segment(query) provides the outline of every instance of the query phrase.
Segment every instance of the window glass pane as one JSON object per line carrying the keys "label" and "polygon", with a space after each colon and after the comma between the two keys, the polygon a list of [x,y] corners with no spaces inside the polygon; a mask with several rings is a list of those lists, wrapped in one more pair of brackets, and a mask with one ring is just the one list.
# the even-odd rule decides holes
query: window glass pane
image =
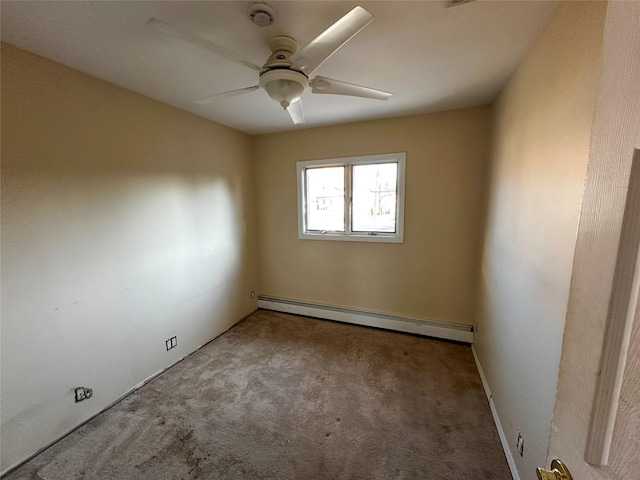
{"label": "window glass pane", "polygon": [[344,167],[306,168],[306,184],[307,230],[320,231],[335,231],[344,232],[344,212]]}
{"label": "window glass pane", "polygon": [[354,165],[352,173],[353,196],[352,211],[352,230],[363,232],[395,232],[396,222],[397,174],[397,163],[386,163],[363,165]]}

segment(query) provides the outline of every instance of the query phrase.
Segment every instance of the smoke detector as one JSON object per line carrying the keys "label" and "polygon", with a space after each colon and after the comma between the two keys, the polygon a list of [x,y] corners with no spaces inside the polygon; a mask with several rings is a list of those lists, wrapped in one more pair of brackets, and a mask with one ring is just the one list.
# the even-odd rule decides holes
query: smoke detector
{"label": "smoke detector", "polygon": [[275,20],[275,12],[274,8],[270,5],[266,3],[260,2],[254,2],[251,7],[250,12],[250,17],[253,22],[257,25],[261,27],[265,27],[271,25]]}

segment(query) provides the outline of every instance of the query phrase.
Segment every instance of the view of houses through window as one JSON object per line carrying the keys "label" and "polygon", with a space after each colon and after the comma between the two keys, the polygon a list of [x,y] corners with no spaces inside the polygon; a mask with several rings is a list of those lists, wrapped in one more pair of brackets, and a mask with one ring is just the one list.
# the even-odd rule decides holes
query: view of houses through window
{"label": "view of houses through window", "polygon": [[[379,164],[357,165],[352,166],[351,174],[352,216],[351,230],[355,232],[395,232],[397,177],[397,163],[377,163]],[[306,178],[307,230],[345,232],[345,166],[310,168],[306,168]]]}
{"label": "view of houses through window", "polygon": [[307,230],[322,231],[332,231],[345,232],[345,190],[344,186],[345,166],[338,167],[328,167],[310,168],[306,169],[307,205]]}

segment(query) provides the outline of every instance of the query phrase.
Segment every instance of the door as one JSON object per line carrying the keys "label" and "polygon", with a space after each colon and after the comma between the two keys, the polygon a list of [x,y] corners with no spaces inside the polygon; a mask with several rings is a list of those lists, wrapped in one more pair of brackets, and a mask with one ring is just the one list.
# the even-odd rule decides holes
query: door
{"label": "door", "polygon": [[[640,280],[639,256],[640,238],[640,79],[640,1],[609,2],[605,27],[600,89],[592,133],[583,204],[577,237],[568,311],[564,335],[557,395],[551,434],[547,468],[552,459],[562,459],[575,480],[639,480],[640,475],[640,304],[638,300]],[[535,478],[534,472],[527,472],[526,478]]]}

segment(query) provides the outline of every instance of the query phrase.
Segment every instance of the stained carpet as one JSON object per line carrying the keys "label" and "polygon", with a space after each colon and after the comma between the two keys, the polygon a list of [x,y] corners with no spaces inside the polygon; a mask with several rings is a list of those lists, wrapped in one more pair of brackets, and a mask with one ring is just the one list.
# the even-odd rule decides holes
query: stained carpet
{"label": "stained carpet", "polygon": [[5,480],[32,479],[270,479],[449,479],[454,480],[512,479],[469,346],[460,344],[261,310],[8,475]]}

